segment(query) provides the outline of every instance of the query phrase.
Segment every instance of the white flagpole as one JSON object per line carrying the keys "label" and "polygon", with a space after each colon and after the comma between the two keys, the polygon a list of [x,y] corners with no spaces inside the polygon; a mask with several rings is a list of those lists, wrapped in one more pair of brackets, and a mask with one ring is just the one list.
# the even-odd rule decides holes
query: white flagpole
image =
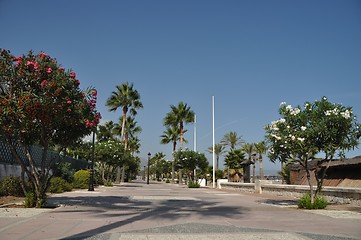
{"label": "white flagpole", "polygon": [[[198,151],[197,150],[196,135],[196,114],[194,117],[194,152]],[[194,170],[194,181],[196,178],[196,167]]]}
{"label": "white flagpole", "polygon": [[212,147],[213,145],[212,149],[213,161],[213,188],[215,188],[215,137],[214,122],[215,122],[214,117],[214,96],[212,96],[212,129],[213,135],[212,133],[213,142]]}

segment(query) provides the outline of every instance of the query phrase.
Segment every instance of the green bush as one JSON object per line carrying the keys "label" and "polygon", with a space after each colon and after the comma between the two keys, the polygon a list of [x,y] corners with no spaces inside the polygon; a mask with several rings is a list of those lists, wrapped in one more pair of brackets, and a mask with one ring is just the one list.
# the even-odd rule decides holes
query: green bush
{"label": "green bush", "polygon": [[65,180],[59,177],[53,177],[50,181],[50,185],[48,191],[51,193],[61,193],[67,191],[71,191],[72,189],[72,185]]}
{"label": "green bush", "polygon": [[21,184],[21,180],[19,177],[13,176],[7,176],[3,178],[0,184],[0,191],[2,195],[8,196],[12,196],[23,197],[24,195],[23,188],[22,190]]}
{"label": "green bush", "polygon": [[65,180],[70,183],[73,181],[74,169],[71,168],[71,164],[67,162],[58,162],[54,164],[52,168],[53,169],[54,177],[59,177]]}
{"label": "green bush", "polygon": [[196,182],[188,182],[188,188],[200,188],[200,184]]}
{"label": "green bush", "polygon": [[110,182],[104,182],[104,186],[108,187],[112,187],[113,185],[113,183],[109,181]]}
{"label": "green bush", "polygon": [[26,194],[25,199],[25,205],[24,203],[25,208],[30,208],[35,207],[36,204],[35,199],[35,194],[32,192],[30,192]]}
{"label": "green bush", "polygon": [[301,198],[298,204],[298,207],[304,209],[322,209],[326,208],[328,203],[326,199],[321,195],[316,195],[315,197],[313,207],[311,203],[311,198],[309,193],[305,193]]}
{"label": "green bush", "polygon": [[74,188],[78,188],[85,189],[89,187],[90,172],[87,170],[80,170],[76,172],[75,172],[73,180],[73,186]]}

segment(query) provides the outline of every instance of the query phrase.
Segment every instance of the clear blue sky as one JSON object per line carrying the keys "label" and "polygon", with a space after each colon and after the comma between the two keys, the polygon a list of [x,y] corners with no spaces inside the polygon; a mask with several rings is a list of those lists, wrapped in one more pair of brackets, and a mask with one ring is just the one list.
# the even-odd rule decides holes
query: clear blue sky
{"label": "clear blue sky", "polygon": [[[132,82],[141,95],[144,107],[135,118],[144,131],[140,134],[141,142],[140,157],[147,158],[147,153],[164,152],[169,159],[172,146],[159,144],[160,136],[165,129],[161,123],[171,104],[175,105],[182,101],[186,102],[197,115],[197,150],[204,153],[212,144],[212,118],[211,97],[215,95],[215,112],[216,144],[227,132],[235,131],[247,142],[263,141],[265,125],[278,118],[279,103],[285,101],[294,106],[326,96],[333,102],[353,107],[354,112],[361,120],[361,1],[344,0],[302,1],[275,0],[255,1],[230,0],[222,1],[187,0],[181,1],[140,1],[84,1],[50,1],[0,0],[0,47],[11,50],[13,54],[20,55],[31,49],[36,52],[43,51],[55,58],[66,68],[72,68],[77,74],[83,88],[90,86],[97,88],[99,95],[98,109],[102,113],[103,121],[112,120],[117,122],[121,112],[108,112],[105,102],[117,85],[126,81]],[[189,142],[188,147],[193,149],[193,125],[187,125],[188,131],[185,136]],[[266,162],[265,166],[268,170],[280,167]],[[348,154],[349,158],[361,154],[359,149]],[[205,153],[210,160],[212,155]]]}

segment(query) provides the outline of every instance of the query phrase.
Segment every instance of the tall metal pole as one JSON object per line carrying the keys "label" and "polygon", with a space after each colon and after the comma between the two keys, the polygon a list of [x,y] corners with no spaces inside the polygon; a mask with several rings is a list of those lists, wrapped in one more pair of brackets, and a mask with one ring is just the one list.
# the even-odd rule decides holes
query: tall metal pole
{"label": "tall metal pole", "polygon": [[148,165],[147,180],[147,184],[149,184],[149,178],[150,164],[150,158],[151,154],[149,151],[148,156]]}
{"label": "tall metal pole", "polygon": [[215,138],[214,121],[215,123],[214,116],[214,96],[212,96],[212,140],[213,144],[212,144],[213,166],[213,188],[215,188]]}
{"label": "tall metal pole", "polygon": [[95,130],[93,130],[92,145],[92,161],[90,167],[90,171],[89,186],[88,191],[94,191],[94,157],[95,141]]}
{"label": "tall metal pole", "polygon": [[[196,116],[195,114],[194,123],[194,152],[198,151],[197,150],[197,146],[196,133]],[[194,181],[196,181],[196,167],[194,170]]]}

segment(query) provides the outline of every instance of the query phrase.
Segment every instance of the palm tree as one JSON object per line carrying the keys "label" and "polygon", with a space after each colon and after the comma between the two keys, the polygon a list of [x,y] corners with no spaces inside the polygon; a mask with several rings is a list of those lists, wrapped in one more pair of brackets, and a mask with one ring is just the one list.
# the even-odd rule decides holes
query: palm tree
{"label": "palm tree", "polygon": [[[127,117],[128,110],[132,116],[137,115],[137,109],[143,108],[143,105],[140,100],[140,95],[137,90],[133,89],[134,86],[133,83],[129,84],[128,82],[116,86],[117,91],[113,91],[111,95],[106,102],[106,106],[108,106],[110,111],[115,111],[122,106],[123,115],[122,113],[122,120],[121,133],[120,135],[122,142],[124,139],[125,124]],[[118,183],[120,179],[120,168],[118,168],[117,181]],[[126,149],[126,143],[125,146]]]}
{"label": "palm tree", "polygon": [[[225,154],[225,145],[221,144],[215,144],[214,149],[216,157],[216,171],[218,171],[219,167],[219,158],[224,152]],[[208,148],[208,152],[213,153],[213,146]]]}
{"label": "palm tree", "polygon": [[263,154],[267,154],[266,153],[268,149],[266,144],[265,141],[261,141],[261,142],[255,144],[256,153],[258,154],[259,164],[260,175],[260,179],[262,180],[264,176],[263,173]]}
{"label": "palm tree", "polygon": [[167,126],[177,126],[179,127],[179,131],[180,149],[182,149],[183,141],[184,128],[184,124],[191,123],[193,123],[195,118],[195,114],[186,103],[180,102],[177,106],[171,105],[171,110],[166,116],[164,119],[164,125]]}
{"label": "palm tree", "polygon": [[[238,137],[236,132],[232,132],[232,131],[230,132],[225,134],[222,140],[221,139],[221,144],[226,145],[224,146],[229,146],[231,150],[234,150],[237,145],[245,144],[244,143],[244,139],[243,141],[241,137]],[[230,171],[229,167],[227,171],[228,181],[230,180]]]}
{"label": "palm tree", "polygon": [[134,156],[135,153],[139,153],[140,144],[140,140],[137,136],[133,136],[129,138],[128,143],[128,148],[130,151],[132,156]]}
{"label": "palm tree", "polygon": [[117,91],[113,91],[111,95],[108,99],[105,105],[109,107],[109,111],[115,111],[119,108],[122,107],[123,114],[122,117],[123,123],[122,121],[121,134],[121,140],[123,140],[124,136],[125,124],[127,117],[128,110],[129,111],[131,115],[135,116],[137,113],[137,109],[143,108],[143,105],[140,100],[140,95],[137,90],[133,89],[134,86],[133,83],[130,84],[127,82],[119,86],[120,85],[116,85]]}
{"label": "palm tree", "polygon": [[237,176],[241,177],[239,170],[243,165],[244,160],[245,162],[245,156],[244,152],[240,149],[231,149],[227,154],[225,157],[225,164],[227,165],[228,169],[232,169],[234,170],[233,177],[235,177],[235,175],[239,175]]}
{"label": "palm tree", "polygon": [[163,132],[163,135],[161,135],[161,144],[166,144],[171,143],[173,144],[172,155],[172,183],[174,183],[175,168],[174,167],[174,154],[176,150],[177,141],[180,139],[180,132],[178,127],[176,126],[171,126],[167,127],[166,131]]}
{"label": "palm tree", "polygon": [[231,149],[235,149],[236,146],[244,144],[244,139],[243,141],[241,137],[238,137],[236,132],[230,132],[226,134],[225,134],[222,140],[221,139],[221,144],[225,145],[226,146],[230,146]]}
{"label": "palm tree", "polygon": [[[114,129],[115,131],[119,132],[123,132],[124,136],[124,146],[126,150],[130,150],[128,146],[129,139],[135,137],[136,134],[141,132],[142,130],[143,129],[139,126],[137,126],[137,123],[133,117],[129,116],[128,116],[126,121],[123,120],[121,116],[119,119],[119,123],[122,123],[122,125],[125,121],[124,129],[121,128],[123,127],[119,124],[115,124]],[[124,182],[125,172],[125,165],[123,165],[122,169],[121,182]]]}
{"label": "palm tree", "polygon": [[246,143],[242,148],[242,149],[248,156],[248,164],[245,165],[245,182],[247,181],[248,183],[249,173],[249,168],[250,164],[253,164],[253,182],[255,182],[255,162],[251,159],[256,160],[254,159],[255,151],[255,147],[253,143]]}

